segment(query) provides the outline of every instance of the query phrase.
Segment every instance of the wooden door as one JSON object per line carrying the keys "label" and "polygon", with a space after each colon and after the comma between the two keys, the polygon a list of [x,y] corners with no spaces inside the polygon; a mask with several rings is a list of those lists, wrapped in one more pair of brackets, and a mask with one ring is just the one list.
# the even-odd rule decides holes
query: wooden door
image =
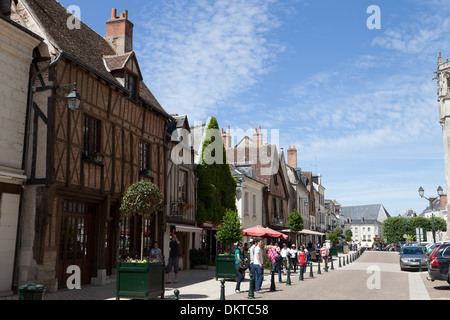
{"label": "wooden door", "polygon": [[75,265],[81,268],[81,285],[90,284],[92,275],[93,245],[94,240],[92,236],[92,224],[95,212],[95,206],[84,202],[68,201],[63,202],[61,225],[60,230],[60,248],[59,257],[58,280],[60,287],[65,287],[67,279],[70,274],[66,274],[68,266]]}

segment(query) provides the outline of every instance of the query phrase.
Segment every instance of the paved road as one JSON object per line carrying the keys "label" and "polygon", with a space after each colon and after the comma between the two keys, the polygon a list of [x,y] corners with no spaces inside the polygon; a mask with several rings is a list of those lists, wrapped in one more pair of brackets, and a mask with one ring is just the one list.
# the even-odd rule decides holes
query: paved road
{"label": "paved road", "polygon": [[[255,301],[272,300],[374,300],[378,299],[389,300],[450,300],[450,286],[445,282],[432,282],[427,280],[427,272],[418,272],[400,271],[398,260],[398,254],[394,252],[365,252],[359,259],[340,268],[335,257],[334,264],[335,270],[324,271],[322,265],[321,274],[317,274],[317,264],[314,265],[314,278],[309,278],[309,270],[304,276],[304,281],[299,281],[299,273],[294,273],[291,277],[292,286],[276,282],[276,292],[270,292],[270,276],[266,274],[263,286],[263,294],[255,293]],[[187,270],[180,273],[179,283],[167,285],[165,299],[174,300],[174,289],[180,289],[180,300],[218,300],[220,296],[220,281],[215,281],[214,270]],[[56,293],[49,293],[45,295],[45,300],[115,300],[115,283],[102,286],[85,286],[80,290],[61,290]],[[249,284],[248,280],[241,284],[242,294],[234,294],[235,281],[226,281],[225,292],[227,300],[248,300],[248,292]],[[17,295],[5,300],[18,300]],[[284,275],[283,280],[287,280]]]}
{"label": "paved road", "polygon": [[[426,280],[427,272],[408,272],[400,270],[397,252],[365,252],[359,259],[341,268],[337,268],[327,273],[323,272],[311,279],[306,275],[303,282],[298,280],[298,275],[294,275],[291,286],[276,283],[277,292],[269,292],[270,281],[265,281],[262,294],[255,294],[256,300],[318,300],[322,299],[343,300],[418,300],[441,299],[450,299],[450,286],[445,282],[430,282]],[[226,298],[236,300],[247,299],[248,292],[238,294],[234,294]]]}

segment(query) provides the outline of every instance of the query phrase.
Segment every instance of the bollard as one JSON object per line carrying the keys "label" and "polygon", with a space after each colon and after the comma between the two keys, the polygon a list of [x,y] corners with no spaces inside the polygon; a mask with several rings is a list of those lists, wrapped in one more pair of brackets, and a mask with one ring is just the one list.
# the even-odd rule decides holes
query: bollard
{"label": "bollard", "polygon": [[303,270],[304,268],[301,264],[299,272],[299,281],[303,281],[304,280],[304,276],[303,274],[304,270]]}
{"label": "bollard", "polygon": [[317,274],[321,274],[320,264],[321,260],[319,258],[318,263],[318,269]]}
{"label": "bollard", "polygon": [[313,278],[313,268],[312,270],[313,265],[311,261],[310,264],[310,270],[309,277],[312,278]]}
{"label": "bollard", "polygon": [[349,256],[347,255],[346,259],[347,257],[347,261],[346,261],[348,265],[349,263]]}
{"label": "bollard", "polygon": [[254,294],[254,285],[253,274],[250,274],[250,281],[249,286],[248,297],[246,298],[251,299],[255,299]]}
{"label": "bollard", "polygon": [[343,266],[345,266],[345,257],[343,257]]}
{"label": "bollard", "polygon": [[419,273],[422,273],[422,262],[419,262]]}
{"label": "bollard", "polygon": [[286,285],[291,285],[290,274],[290,264],[287,268],[287,276]]}
{"label": "bollard", "polygon": [[221,289],[220,300],[225,300],[225,279],[222,279],[221,282]]}
{"label": "bollard", "polygon": [[331,270],[334,270],[333,259],[331,259]]}
{"label": "bollard", "polygon": [[175,300],[179,300],[179,293],[180,293],[178,289],[177,288],[174,292],[174,296],[175,294],[174,299]]}
{"label": "bollard", "polygon": [[338,267],[341,268],[342,266],[341,261],[341,257],[339,257],[339,263]]}
{"label": "bollard", "polygon": [[327,272],[328,272],[328,263],[325,263],[324,271]]}
{"label": "bollard", "polygon": [[275,272],[273,269],[271,272],[271,281],[270,292],[272,292],[276,291],[276,289],[274,277]]}

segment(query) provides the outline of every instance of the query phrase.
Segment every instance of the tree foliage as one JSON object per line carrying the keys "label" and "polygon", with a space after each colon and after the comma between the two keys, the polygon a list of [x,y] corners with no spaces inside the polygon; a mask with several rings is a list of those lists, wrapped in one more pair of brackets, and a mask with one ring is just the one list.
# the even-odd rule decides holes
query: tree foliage
{"label": "tree foliage", "polygon": [[159,188],[154,184],[150,182],[144,181],[140,181],[131,185],[124,194],[121,205],[120,209],[124,214],[126,216],[142,216],[147,217],[163,209],[163,196],[161,193]]}
{"label": "tree foliage", "polygon": [[304,222],[302,217],[300,213],[295,209],[288,215],[287,227],[290,229],[294,232],[297,232],[303,230],[304,226]]}
{"label": "tree foliage", "polygon": [[[197,167],[198,186],[197,193],[197,214],[196,219],[199,223],[210,221],[217,225],[221,222],[226,210],[229,209],[236,211],[236,206],[235,201],[237,181],[231,174],[229,167],[226,160],[226,154],[222,139],[220,134],[218,122],[214,117],[211,117],[208,122],[202,147],[201,160]],[[209,161],[211,157],[216,158],[214,162]]]}
{"label": "tree foliage", "polygon": [[[424,233],[432,231],[432,218],[419,217],[415,217],[408,219],[401,217],[390,217],[383,222],[383,237],[390,243],[402,241],[406,241],[404,235],[414,236],[416,233],[416,228],[422,228]],[[435,230],[447,231],[447,226],[445,220],[441,218],[435,217],[434,220],[434,224]]]}
{"label": "tree foliage", "polygon": [[345,232],[345,240],[348,242],[352,241],[352,237],[353,235],[352,231],[349,229],[348,228]]}
{"label": "tree foliage", "polygon": [[328,241],[329,239],[331,243],[335,243],[335,244],[339,242],[339,237],[337,233],[335,232],[333,232],[329,234],[328,237]]}
{"label": "tree foliage", "polygon": [[217,229],[216,239],[222,243],[226,245],[232,245],[237,242],[242,240],[243,234],[241,223],[237,211],[229,209],[228,208],[225,212],[223,219],[223,224]]}

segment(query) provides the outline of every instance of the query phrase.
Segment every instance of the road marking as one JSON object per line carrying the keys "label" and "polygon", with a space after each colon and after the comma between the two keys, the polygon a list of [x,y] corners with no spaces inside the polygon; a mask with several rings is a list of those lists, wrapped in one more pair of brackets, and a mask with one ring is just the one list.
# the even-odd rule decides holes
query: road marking
{"label": "road marking", "polygon": [[409,286],[410,300],[430,300],[430,298],[426,288],[421,277],[421,273],[409,273],[408,276],[409,282]]}

